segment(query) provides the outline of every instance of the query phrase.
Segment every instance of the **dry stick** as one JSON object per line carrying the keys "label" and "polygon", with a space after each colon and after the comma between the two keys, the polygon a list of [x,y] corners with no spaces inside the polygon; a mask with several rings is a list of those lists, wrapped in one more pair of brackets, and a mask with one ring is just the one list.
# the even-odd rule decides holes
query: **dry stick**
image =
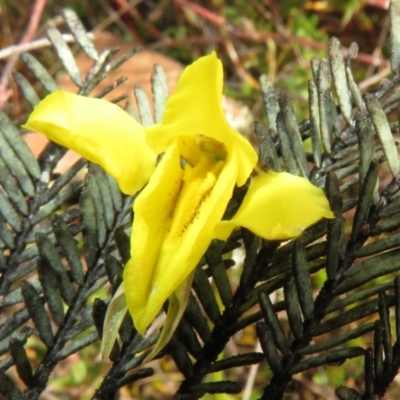
{"label": "dry stick", "polygon": [[[3,71],[2,75],[0,79],[0,109],[2,109],[13,92],[8,88],[9,78],[14,66],[17,61],[19,57],[19,53],[14,53],[11,57],[7,63]],[[35,0],[29,22],[28,27],[25,33],[20,42],[20,46],[21,45],[28,43],[32,38],[38,26],[44,7],[46,3],[46,0]]]}
{"label": "dry stick", "polygon": [[[3,59],[26,52],[46,47],[51,45],[51,42],[46,38],[41,38],[28,43],[9,46],[1,50],[0,51],[0,60]],[[68,43],[76,41],[72,34],[62,34],[63,39]],[[86,33],[89,38],[93,40],[95,36],[92,32]]]}
{"label": "dry stick", "polygon": [[[252,365],[251,365],[245,387],[243,391],[242,398],[241,400],[249,400],[252,393],[255,382],[256,377],[260,364],[254,364]],[[258,340],[255,348],[254,351],[257,352],[261,352],[261,346],[259,341]]]}
{"label": "dry stick", "polygon": [[[377,58],[381,57],[382,53],[382,49],[383,45],[387,42],[387,38],[389,30],[390,24],[389,16],[387,15],[384,20],[382,28],[380,32],[376,46],[371,56]],[[376,67],[373,65],[369,65],[365,76],[365,80],[371,77]]]}

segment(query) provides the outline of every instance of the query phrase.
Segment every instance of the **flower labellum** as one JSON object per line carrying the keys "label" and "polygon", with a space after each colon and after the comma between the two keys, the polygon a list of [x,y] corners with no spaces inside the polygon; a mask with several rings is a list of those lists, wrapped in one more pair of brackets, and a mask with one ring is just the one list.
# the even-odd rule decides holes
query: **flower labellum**
{"label": "flower labellum", "polygon": [[[136,329],[143,335],[169,298],[169,306],[163,331],[156,348],[157,352],[168,342],[180,319],[187,304],[194,270],[213,238],[226,239],[235,227],[244,226],[263,238],[275,240],[292,238],[300,235],[303,230],[323,217],[334,218],[322,189],[315,188],[308,180],[285,173],[261,172],[251,180],[250,187],[242,205],[231,220],[221,221],[235,186],[245,185],[259,158],[250,143],[230,126],[222,111],[223,74],[221,61],[213,54],[199,59],[183,71],[174,94],[168,99],[161,124],[143,127],[119,107],[104,100],[95,99],[58,91],[45,98],[33,111],[25,127],[44,133],[50,139],[79,153],[91,161],[100,165],[117,180],[123,193],[133,194],[141,190],[133,204],[134,218],[131,237],[131,257],[124,269],[123,286],[117,292],[106,317],[103,342],[103,355],[110,353],[126,308],[130,312]],[[160,160],[156,166],[156,159],[160,155]],[[115,314],[119,322],[115,324]]]}

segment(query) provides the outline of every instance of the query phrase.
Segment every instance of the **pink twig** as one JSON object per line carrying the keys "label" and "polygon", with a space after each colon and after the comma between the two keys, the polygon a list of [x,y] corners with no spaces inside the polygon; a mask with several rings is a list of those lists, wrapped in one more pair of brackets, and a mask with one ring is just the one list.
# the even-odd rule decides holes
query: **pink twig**
{"label": "pink twig", "polygon": [[213,23],[215,25],[219,27],[223,27],[226,23],[225,19],[221,16],[217,15],[211,11],[199,5],[186,0],[175,0],[176,3],[182,5],[180,6],[186,7],[190,9],[194,12]]}
{"label": "pink twig", "polygon": [[[0,109],[2,109],[9,98],[12,94],[12,90],[9,89],[9,78],[13,69],[15,64],[19,57],[18,53],[10,57],[4,69],[0,79]],[[39,24],[40,19],[45,5],[47,0],[35,0],[29,22],[28,27],[19,44],[24,44],[29,42],[32,38]]]}

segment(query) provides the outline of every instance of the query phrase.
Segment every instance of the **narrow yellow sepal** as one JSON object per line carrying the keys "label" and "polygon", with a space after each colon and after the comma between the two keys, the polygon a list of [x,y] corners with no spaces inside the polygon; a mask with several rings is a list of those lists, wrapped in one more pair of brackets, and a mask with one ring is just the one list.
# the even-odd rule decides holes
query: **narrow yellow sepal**
{"label": "narrow yellow sepal", "polygon": [[114,295],[107,309],[103,325],[103,335],[101,343],[101,353],[103,361],[107,361],[110,355],[114,345],[121,325],[126,314],[128,310],[127,308],[126,301],[123,284],[121,284]]}
{"label": "narrow yellow sepal", "polygon": [[160,336],[155,346],[146,358],[144,362],[150,361],[167,345],[176,329],[183,315],[189,300],[194,273],[193,271],[178,287],[169,298],[168,311]]}

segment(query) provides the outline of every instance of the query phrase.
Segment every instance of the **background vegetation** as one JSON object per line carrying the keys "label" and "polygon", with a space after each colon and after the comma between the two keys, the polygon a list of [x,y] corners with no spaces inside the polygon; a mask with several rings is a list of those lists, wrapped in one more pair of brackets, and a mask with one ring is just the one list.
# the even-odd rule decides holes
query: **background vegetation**
{"label": "background vegetation", "polygon": [[[227,94],[248,105],[256,119],[265,121],[264,108],[258,78],[265,72],[274,83],[275,87],[289,94],[293,101],[298,121],[308,118],[308,81],[313,77],[310,65],[312,57],[326,57],[328,38],[333,35],[338,36],[346,49],[353,40],[359,44],[359,56],[353,63],[353,73],[363,89],[374,90],[389,73],[388,62],[388,40],[389,21],[386,8],[388,2],[334,1],[328,2],[287,0],[278,2],[253,0],[193,2],[182,0],[153,2],[93,1],[44,2],[39,0],[14,2],[3,0],[0,7],[1,16],[0,39],[2,48],[44,36],[45,26],[52,25],[63,27],[58,16],[62,8],[69,7],[75,11],[88,30],[109,30],[128,41],[163,53],[186,64],[215,48],[224,62],[227,82]],[[99,359],[99,341],[90,345],[60,361],[51,376],[48,387],[41,398],[87,399],[93,397],[93,392],[101,383],[104,375],[110,367]],[[364,382],[364,357],[357,357],[339,367],[331,366],[316,367],[297,375],[286,398],[294,399],[334,399],[334,389],[341,385],[362,389]],[[182,376],[172,358],[167,357],[151,363],[156,373],[122,389],[121,396],[148,399],[170,398],[178,389]],[[219,394],[205,395],[219,400],[259,398],[272,373],[269,365],[262,363],[256,368],[240,367],[226,371],[219,371],[207,376],[208,383],[226,380],[240,383],[245,389],[241,395]],[[8,79],[11,69],[30,77],[27,66],[16,59],[11,64],[9,56],[3,60],[3,72],[0,96],[5,110],[14,119],[23,118],[29,110],[14,82]],[[226,348],[224,357],[234,354],[260,351],[254,324],[234,336]],[[42,338],[32,335],[25,346],[27,356],[32,367],[36,368],[47,352]],[[55,58],[53,52],[45,48],[34,53],[46,67],[53,66]],[[109,299],[109,289],[103,287],[88,296],[88,303],[93,304],[95,298]],[[364,349],[372,345],[372,336],[364,335],[351,343]],[[320,289],[327,276],[321,272],[312,276],[312,285]],[[234,288],[240,283],[239,271],[231,271],[229,276]],[[23,389],[26,382],[22,382],[15,369],[11,368],[11,376]],[[290,335],[289,321],[282,323],[286,334]],[[368,316],[360,324],[366,324],[375,320]],[[351,222],[349,218],[345,232],[350,234]],[[399,390],[395,381],[391,388],[394,394]],[[10,315],[4,310],[3,323]],[[397,398],[389,392],[386,398]],[[329,331],[324,339],[331,339]],[[387,282],[378,280],[374,284]]]}

